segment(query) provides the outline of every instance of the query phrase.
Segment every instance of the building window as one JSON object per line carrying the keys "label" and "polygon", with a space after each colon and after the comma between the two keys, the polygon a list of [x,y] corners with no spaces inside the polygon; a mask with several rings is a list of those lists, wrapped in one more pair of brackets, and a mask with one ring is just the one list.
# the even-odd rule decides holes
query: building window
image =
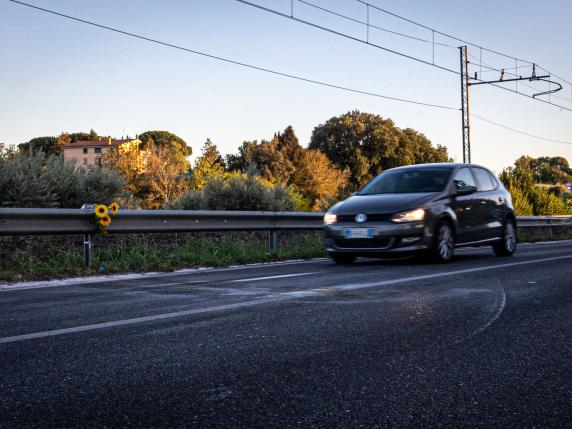
{"label": "building window", "polygon": [[87,158],[83,158],[83,165],[87,165],[88,163],[88,159]]}
{"label": "building window", "polygon": [[88,152],[88,148],[83,148],[83,154],[87,154]]}
{"label": "building window", "polygon": [[97,148],[96,146],[95,151],[96,154],[100,154],[102,153],[102,149],[101,148]]}
{"label": "building window", "polygon": [[97,157],[96,160],[96,165],[100,167],[102,166],[102,162],[101,157]]}

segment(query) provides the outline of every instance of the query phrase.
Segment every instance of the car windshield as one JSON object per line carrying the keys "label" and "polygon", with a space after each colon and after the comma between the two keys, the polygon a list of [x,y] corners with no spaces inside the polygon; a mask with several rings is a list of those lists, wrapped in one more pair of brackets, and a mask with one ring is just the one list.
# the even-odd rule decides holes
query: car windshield
{"label": "car windshield", "polygon": [[358,192],[358,195],[366,195],[396,193],[422,193],[439,192],[443,191],[449,179],[452,168],[444,167],[426,168],[389,170],[379,175]]}

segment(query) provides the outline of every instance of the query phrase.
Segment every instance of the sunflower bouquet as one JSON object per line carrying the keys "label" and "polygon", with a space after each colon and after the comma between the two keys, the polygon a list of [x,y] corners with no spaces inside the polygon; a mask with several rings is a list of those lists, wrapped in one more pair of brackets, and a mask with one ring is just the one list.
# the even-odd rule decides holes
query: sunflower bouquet
{"label": "sunflower bouquet", "polygon": [[107,230],[111,222],[111,217],[115,215],[119,212],[119,205],[115,202],[114,202],[108,206],[101,204],[96,205],[95,210],[95,218],[99,233],[106,234]]}

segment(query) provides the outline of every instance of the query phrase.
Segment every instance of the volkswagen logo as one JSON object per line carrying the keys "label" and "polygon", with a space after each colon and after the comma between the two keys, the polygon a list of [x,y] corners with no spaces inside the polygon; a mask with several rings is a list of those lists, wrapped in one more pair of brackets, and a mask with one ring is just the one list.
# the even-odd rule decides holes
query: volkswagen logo
{"label": "volkswagen logo", "polygon": [[362,213],[355,215],[355,221],[358,223],[362,223],[366,221],[367,219],[367,215]]}

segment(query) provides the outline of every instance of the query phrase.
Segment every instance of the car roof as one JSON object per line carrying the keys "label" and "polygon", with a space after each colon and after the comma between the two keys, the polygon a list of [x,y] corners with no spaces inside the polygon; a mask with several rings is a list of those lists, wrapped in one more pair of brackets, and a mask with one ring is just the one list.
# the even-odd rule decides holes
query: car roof
{"label": "car roof", "polygon": [[403,169],[424,168],[439,167],[457,168],[460,167],[474,167],[483,168],[489,171],[489,169],[483,166],[475,164],[455,163],[428,163],[424,164],[416,164],[397,167],[390,169],[384,171]]}

